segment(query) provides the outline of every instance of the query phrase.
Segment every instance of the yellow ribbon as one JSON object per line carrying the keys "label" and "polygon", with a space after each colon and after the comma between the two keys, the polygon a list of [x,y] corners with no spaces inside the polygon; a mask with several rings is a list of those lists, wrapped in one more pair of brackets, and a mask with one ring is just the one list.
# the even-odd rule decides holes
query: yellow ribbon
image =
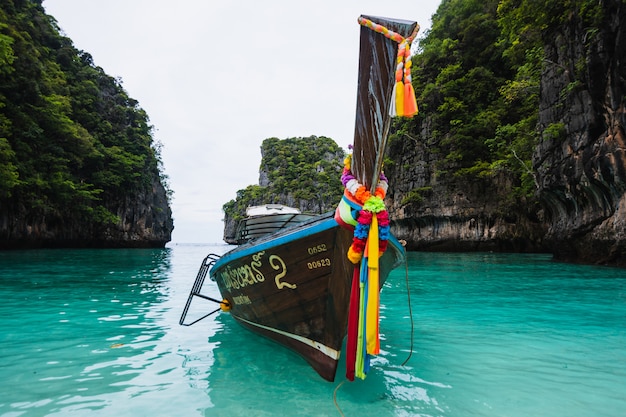
{"label": "yellow ribbon", "polygon": [[366,350],[368,354],[377,355],[380,349],[379,334],[379,246],[378,223],[375,213],[372,217],[372,221],[369,232],[368,241],[368,291],[366,321],[366,341],[367,345]]}

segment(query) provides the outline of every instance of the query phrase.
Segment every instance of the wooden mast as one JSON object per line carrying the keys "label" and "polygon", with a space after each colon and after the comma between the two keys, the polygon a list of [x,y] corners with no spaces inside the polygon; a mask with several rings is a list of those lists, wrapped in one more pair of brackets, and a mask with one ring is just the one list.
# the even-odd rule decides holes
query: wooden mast
{"label": "wooden mast", "polygon": [[[399,43],[363,25],[360,32],[360,51],[355,130],[353,145],[352,172],[357,180],[373,193],[377,185],[382,166],[391,119],[389,113],[395,81],[396,60]],[[362,17],[383,26],[405,38],[411,36],[418,27],[416,22],[361,15]]]}

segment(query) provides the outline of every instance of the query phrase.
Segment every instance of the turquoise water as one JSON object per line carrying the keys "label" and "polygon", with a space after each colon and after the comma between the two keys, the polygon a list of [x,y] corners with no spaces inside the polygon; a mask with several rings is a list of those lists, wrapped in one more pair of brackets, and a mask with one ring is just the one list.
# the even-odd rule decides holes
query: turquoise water
{"label": "turquoise water", "polygon": [[[381,295],[381,353],[365,381],[343,382],[343,362],[336,383],[325,383],[298,356],[240,328],[227,314],[215,315],[191,327],[178,326],[178,320],[202,258],[209,252],[224,252],[226,245],[176,245],[163,250],[63,250],[0,252],[0,417],[27,416],[321,416],[336,415],[355,416],[550,416],[626,416],[626,270],[554,263],[545,255],[409,253],[408,277],[411,299],[409,310],[404,267],[394,271]],[[413,319],[413,354],[411,348],[411,310]],[[208,293],[220,297],[213,286]]]}

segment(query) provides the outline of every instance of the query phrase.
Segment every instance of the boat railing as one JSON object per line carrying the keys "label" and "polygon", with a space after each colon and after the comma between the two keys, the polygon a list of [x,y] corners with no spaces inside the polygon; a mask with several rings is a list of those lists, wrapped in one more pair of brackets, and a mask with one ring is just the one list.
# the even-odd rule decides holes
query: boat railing
{"label": "boat railing", "polygon": [[264,216],[250,217],[241,221],[236,232],[236,236],[237,244],[243,244],[249,241],[266,235],[282,229],[302,223],[313,218],[319,217],[316,215],[306,214],[300,213],[291,213],[287,214],[277,214]]}
{"label": "boat railing", "polygon": [[178,324],[185,326],[190,326],[217,312],[221,310],[221,306],[207,314],[189,323],[184,323],[193,299],[197,297],[210,301],[215,302],[221,305],[223,301],[215,299],[206,295],[201,293],[204,282],[208,272],[215,263],[220,257],[219,255],[211,253],[205,257],[198,272],[180,319]]}

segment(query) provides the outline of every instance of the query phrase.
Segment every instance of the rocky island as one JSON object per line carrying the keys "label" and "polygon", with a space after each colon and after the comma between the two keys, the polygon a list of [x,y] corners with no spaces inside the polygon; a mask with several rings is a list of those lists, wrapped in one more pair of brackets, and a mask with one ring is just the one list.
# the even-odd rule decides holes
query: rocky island
{"label": "rocky island", "polygon": [[74,48],[71,40],[61,35],[53,17],[46,15],[40,1],[2,2],[0,17],[0,249],[52,247],[163,247],[171,238],[173,222],[167,178],[163,173],[160,155],[160,144],[154,142],[147,114],[123,89],[119,80],[107,75],[102,68],[95,66],[89,53]]}

